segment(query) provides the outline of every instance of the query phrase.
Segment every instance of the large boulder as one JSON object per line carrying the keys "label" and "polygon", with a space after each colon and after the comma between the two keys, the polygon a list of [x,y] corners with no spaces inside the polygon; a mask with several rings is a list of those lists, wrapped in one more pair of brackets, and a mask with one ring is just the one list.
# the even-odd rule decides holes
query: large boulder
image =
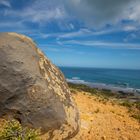
{"label": "large boulder", "polygon": [[78,131],[79,125],[79,121],[78,112],[74,102],[70,94],[70,91],[68,87],[65,79],[63,75],[59,69],[49,61],[41,51],[37,48],[35,43],[29,38],[23,35],[15,33],[0,33],[0,117],[7,116],[11,118],[14,118],[20,121],[22,125],[31,127],[36,128],[41,128],[42,132],[48,133],[47,134],[48,139],[68,139],[74,136]]}

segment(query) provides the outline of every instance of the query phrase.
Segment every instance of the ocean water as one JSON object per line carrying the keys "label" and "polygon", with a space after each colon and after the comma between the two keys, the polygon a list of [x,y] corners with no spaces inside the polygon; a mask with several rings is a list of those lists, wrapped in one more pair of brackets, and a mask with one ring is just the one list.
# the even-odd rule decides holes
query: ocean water
{"label": "ocean water", "polygon": [[120,90],[133,91],[140,92],[140,70],[132,70],[116,69],[112,69],[94,68],[83,68],[65,67],[60,67],[61,70],[65,76],[67,80],[67,81],[75,83],[80,83],[89,85],[93,87],[111,89],[116,90]]}

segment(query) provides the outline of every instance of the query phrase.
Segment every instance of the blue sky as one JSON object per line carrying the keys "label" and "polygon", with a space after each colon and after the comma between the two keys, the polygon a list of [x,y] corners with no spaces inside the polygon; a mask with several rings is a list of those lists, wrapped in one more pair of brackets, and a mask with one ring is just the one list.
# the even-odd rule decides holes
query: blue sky
{"label": "blue sky", "polygon": [[140,0],[116,0],[118,1],[110,0],[0,0],[0,32],[16,32],[24,34],[29,36],[35,40],[38,45],[51,60],[55,64],[59,66],[93,67],[110,68],[140,69]]}

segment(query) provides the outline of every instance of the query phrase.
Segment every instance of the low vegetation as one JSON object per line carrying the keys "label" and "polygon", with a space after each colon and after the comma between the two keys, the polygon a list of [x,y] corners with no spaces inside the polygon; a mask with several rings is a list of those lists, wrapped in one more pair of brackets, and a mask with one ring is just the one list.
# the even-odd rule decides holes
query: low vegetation
{"label": "low vegetation", "polygon": [[123,101],[123,102],[119,104],[128,108],[128,112],[130,113],[130,116],[136,119],[140,122],[140,102],[139,101],[133,102],[128,101],[130,100],[125,100],[127,101]]}
{"label": "low vegetation", "polygon": [[120,105],[128,108],[128,112],[130,113],[130,116],[136,119],[140,122],[140,101],[138,100],[139,101],[135,100],[137,101],[132,101],[131,98],[127,98],[133,96],[134,96],[134,94],[128,93],[129,94],[120,91],[117,93],[112,92],[111,90],[105,89],[100,89],[92,88],[86,85],[80,84],[78,84],[68,83],[69,86],[72,92],[72,93],[76,93],[76,90],[81,91],[87,92],[91,94],[89,95],[94,95],[99,97],[98,100],[98,101],[104,103],[102,104],[106,104],[109,100],[112,104],[113,106],[114,102],[118,103]]}
{"label": "low vegetation", "polygon": [[97,93],[97,90],[93,88],[91,88],[88,86],[82,84],[78,84],[68,83],[68,84],[70,88],[75,89],[79,91],[83,91],[88,92],[95,94]]}
{"label": "low vegetation", "polygon": [[79,91],[82,91],[91,93],[91,95],[104,96],[105,98],[112,97],[117,97],[117,95],[110,90],[106,89],[99,89],[101,90],[94,88],[92,88],[86,85],[81,84],[77,84],[69,83],[68,84],[72,91],[74,90],[72,89],[75,89]]}
{"label": "low vegetation", "polygon": [[25,127],[27,128],[22,127],[20,123],[18,121],[14,120],[10,121],[6,121],[6,122],[3,129],[1,130],[0,135],[0,140],[40,140],[39,137],[39,130],[36,130],[32,129]]}

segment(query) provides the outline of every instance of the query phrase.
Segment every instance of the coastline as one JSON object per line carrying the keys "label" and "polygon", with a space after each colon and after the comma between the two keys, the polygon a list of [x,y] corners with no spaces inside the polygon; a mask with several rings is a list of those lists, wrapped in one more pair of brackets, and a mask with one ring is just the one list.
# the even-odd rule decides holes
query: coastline
{"label": "coastline", "polygon": [[78,77],[76,80],[76,78],[74,79],[66,79],[68,83],[79,84],[77,85],[81,84],[85,85],[91,88],[99,89],[100,90],[105,90],[103,89],[108,90],[112,91],[110,92],[119,93],[130,94],[134,94],[136,96],[140,97],[140,89],[136,89],[129,87],[122,87],[109,84],[101,83],[92,83],[94,82],[90,83],[92,82],[87,82],[83,80],[79,80]]}
{"label": "coastline", "polygon": [[82,84],[87,85],[94,88],[101,89],[105,89],[110,90],[113,92],[117,92],[121,91],[122,92],[129,93],[140,94],[140,70],[121,69],[112,69],[106,68],[108,69],[98,68],[89,68],[71,67],[60,67],[61,70],[67,79],[67,81],[73,83],[78,84]]}
{"label": "coastline", "polygon": [[114,103],[120,106],[124,106],[128,108],[129,109],[129,113],[133,114],[135,117],[133,118],[136,118],[140,123],[140,96],[136,96],[136,95],[131,93],[117,92],[112,92],[111,90],[101,89],[93,88],[86,85],[80,84],[78,84],[68,83],[68,85],[71,91],[71,93],[75,93],[74,94],[78,92],[80,94],[81,92],[81,94],[85,93],[89,95],[94,97],[99,98],[104,101],[107,102],[112,102],[114,105]]}
{"label": "coastline", "polygon": [[95,88],[85,84],[81,84],[77,83],[67,82],[70,88],[86,92],[89,92],[90,94],[102,96],[106,98],[106,97],[109,98],[107,97],[111,98],[110,97],[115,99],[119,101],[125,101],[138,104],[140,105],[140,94],[135,93],[131,92],[125,92],[120,90],[118,91],[113,91],[109,89],[101,88]]}

